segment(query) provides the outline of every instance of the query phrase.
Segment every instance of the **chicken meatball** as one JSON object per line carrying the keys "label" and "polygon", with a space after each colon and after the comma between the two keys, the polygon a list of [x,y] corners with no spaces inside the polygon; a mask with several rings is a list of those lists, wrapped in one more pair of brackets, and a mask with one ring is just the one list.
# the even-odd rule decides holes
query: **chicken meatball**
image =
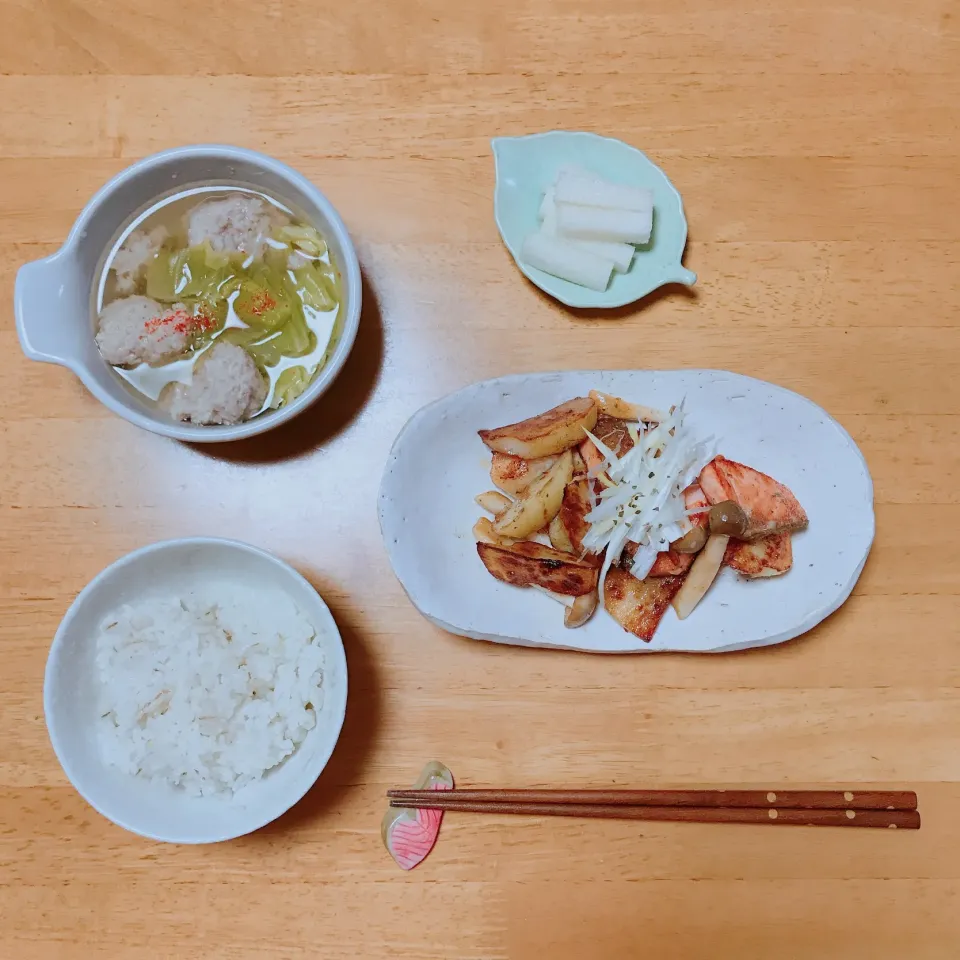
{"label": "chicken meatball", "polygon": [[117,292],[122,295],[133,294],[142,278],[147,264],[157,253],[169,235],[165,227],[159,226],[149,231],[135,230],[126,239],[120,249],[115,255],[110,265],[115,274]]}
{"label": "chicken meatball", "polygon": [[259,256],[271,232],[281,221],[280,212],[258,196],[236,193],[221,199],[207,201],[193,209],[188,219],[188,239],[191,247],[208,241],[214,251]]}
{"label": "chicken meatball", "polygon": [[163,402],[175,419],[200,424],[234,424],[250,418],[260,411],[267,396],[268,384],[250,356],[242,347],[226,342],[217,342],[197,361],[191,384],[176,384],[164,395]]}
{"label": "chicken meatball", "polygon": [[108,363],[119,366],[130,367],[143,363],[158,365],[171,361],[183,355],[189,347],[195,331],[190,316],[182,304],[164,305],[148,297],[136,295],[113,301],[100,312],[96,341],[102,355]]}

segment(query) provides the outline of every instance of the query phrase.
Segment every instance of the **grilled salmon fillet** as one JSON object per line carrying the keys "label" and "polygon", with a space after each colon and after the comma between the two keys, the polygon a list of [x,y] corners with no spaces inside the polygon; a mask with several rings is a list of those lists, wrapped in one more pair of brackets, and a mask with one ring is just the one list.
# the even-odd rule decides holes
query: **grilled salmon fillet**
{"label": "grilled salmon fillet", "polygon": [[[659,552],[647,577],[663,577],[683,575],[688,571],[693,562],[695,555],[681,553],[671,550]],[[621,564],[627,569],[638,548],[638,544],[628,540],[623,549]]]}
{"label": "grilled salmon fillet", "polygon": [[[710,503],[699,483],[695,482],[684,489],[683,494],[687,510],[693,510],[697,508],[708,508]],[[693,526],[706,526],[709,521],[709,512],[706,509],[702,512],[693,514],[688,518]]]}
{"label": "grilled salmon fillet", "polygon": [[808,521],[807,515],[793,493],[784,485],[767,475],[741,463],[718,456],[701,471],[698,482],[709,502],[714,504],[729,500],[735,501],[747,515],[748,527],[742,539],[750,540],[777,533],[789,533],[806,528]]}
{"label": "grilled salmon fillet", "polygon": [[695,554],[686,554],[671,550],[659,552],[648,575],[650,577],[656,577],[679,576],[685,574],[690,568],[695,558]]}
{"label": "grilled salmon fillet", "polygon": [[730,540],[724,558],[724,563],[748,578],[758,578],[778,576],[788,571],[792,565],[792,547],[790,533],[780,533],[750,541]]}

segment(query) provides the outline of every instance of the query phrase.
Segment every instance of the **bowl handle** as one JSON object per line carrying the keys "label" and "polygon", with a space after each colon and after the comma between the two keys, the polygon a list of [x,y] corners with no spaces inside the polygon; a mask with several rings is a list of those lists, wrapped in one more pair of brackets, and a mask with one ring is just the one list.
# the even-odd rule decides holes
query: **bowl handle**
{"label": "bowl handle", "polygon": [[62,249],[51,256],[25,264],[17,271],[14,296],[16,328],[23,352],[31,360],[58,364],[75,369],[85,345],[84,340],[93,336],[88,320],[88,293],[84,289],[78,266],[68,250]]}

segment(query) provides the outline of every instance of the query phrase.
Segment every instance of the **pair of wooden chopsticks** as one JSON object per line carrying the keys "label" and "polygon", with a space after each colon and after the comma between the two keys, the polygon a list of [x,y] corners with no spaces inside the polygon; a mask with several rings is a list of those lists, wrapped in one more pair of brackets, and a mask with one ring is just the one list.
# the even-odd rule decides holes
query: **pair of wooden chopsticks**
{"label": "pair of wooden chopsticks", "polygon": [[736,823],[919,829],[920,821],[915,792],[849,789],[777,790],[637,790],[461,789],[441,791],[401,789],[388,791],[391,807],[421,808],[476,813],[711,823]]}

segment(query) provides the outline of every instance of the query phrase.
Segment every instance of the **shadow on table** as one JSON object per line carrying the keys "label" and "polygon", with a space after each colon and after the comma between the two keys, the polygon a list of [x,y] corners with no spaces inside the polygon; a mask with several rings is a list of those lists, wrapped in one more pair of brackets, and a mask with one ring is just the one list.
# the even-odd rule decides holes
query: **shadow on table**
{"label": "shadow on table", "polygon": [[[278,834],[297,829],[336,810],[343,802],[345,794],[360,780],[376,738],[382,712],[380,686],[372,654],[360,630],[343,611],[330,606],[340,630],[347,658],[348,696],[344,724],[333,754],[314,785],[296,805],[272,823],[245,838],[246,842],[256,842],[258,838],[271,840]],[[323,592],[314,575],[304,574]]]}
{"label": "shadow on table", "polygon": [[[604,308],[585,308],[563,307],[564,312],[578,320],[625,320],[638,315],[665,299],[674,298],[695,303],[699,298],[699,293],[696,288],[677,283],[670,283],[656,289],[638,301],[620,307]],[[549,299],[548,295],[541,294]]]}
{"label": "shadow on table", "polygon": [[376,295],[366,276],[362,273],[362,311],[356,340],[343,368],[328,390],[312,406],[276,429],[252,438],[225,444],[187,444],[199,453],[212,458],[251,464],[277,462],[300,457],[327,443],[348,427],[358,416],[372,395],[380,376],[384,354],[384,334],[382,317]]}
{"label": "shadow on table", "polygon": [[[685,301],[695,303],[699,298],[699,289],[679,283],[669,283],[657,288],[638,300],[619,307],[601,308],[580,308],[567,306],[561,303],[542,290],[528,278],[524,277],[525,282],[536,295],[560,311],[577,320],[591,321],[596,320],[625,320],[639,315],[661,301],[673,297]],[[688,235],[681,257],[681,264],[688,251],[691,241]]]}

